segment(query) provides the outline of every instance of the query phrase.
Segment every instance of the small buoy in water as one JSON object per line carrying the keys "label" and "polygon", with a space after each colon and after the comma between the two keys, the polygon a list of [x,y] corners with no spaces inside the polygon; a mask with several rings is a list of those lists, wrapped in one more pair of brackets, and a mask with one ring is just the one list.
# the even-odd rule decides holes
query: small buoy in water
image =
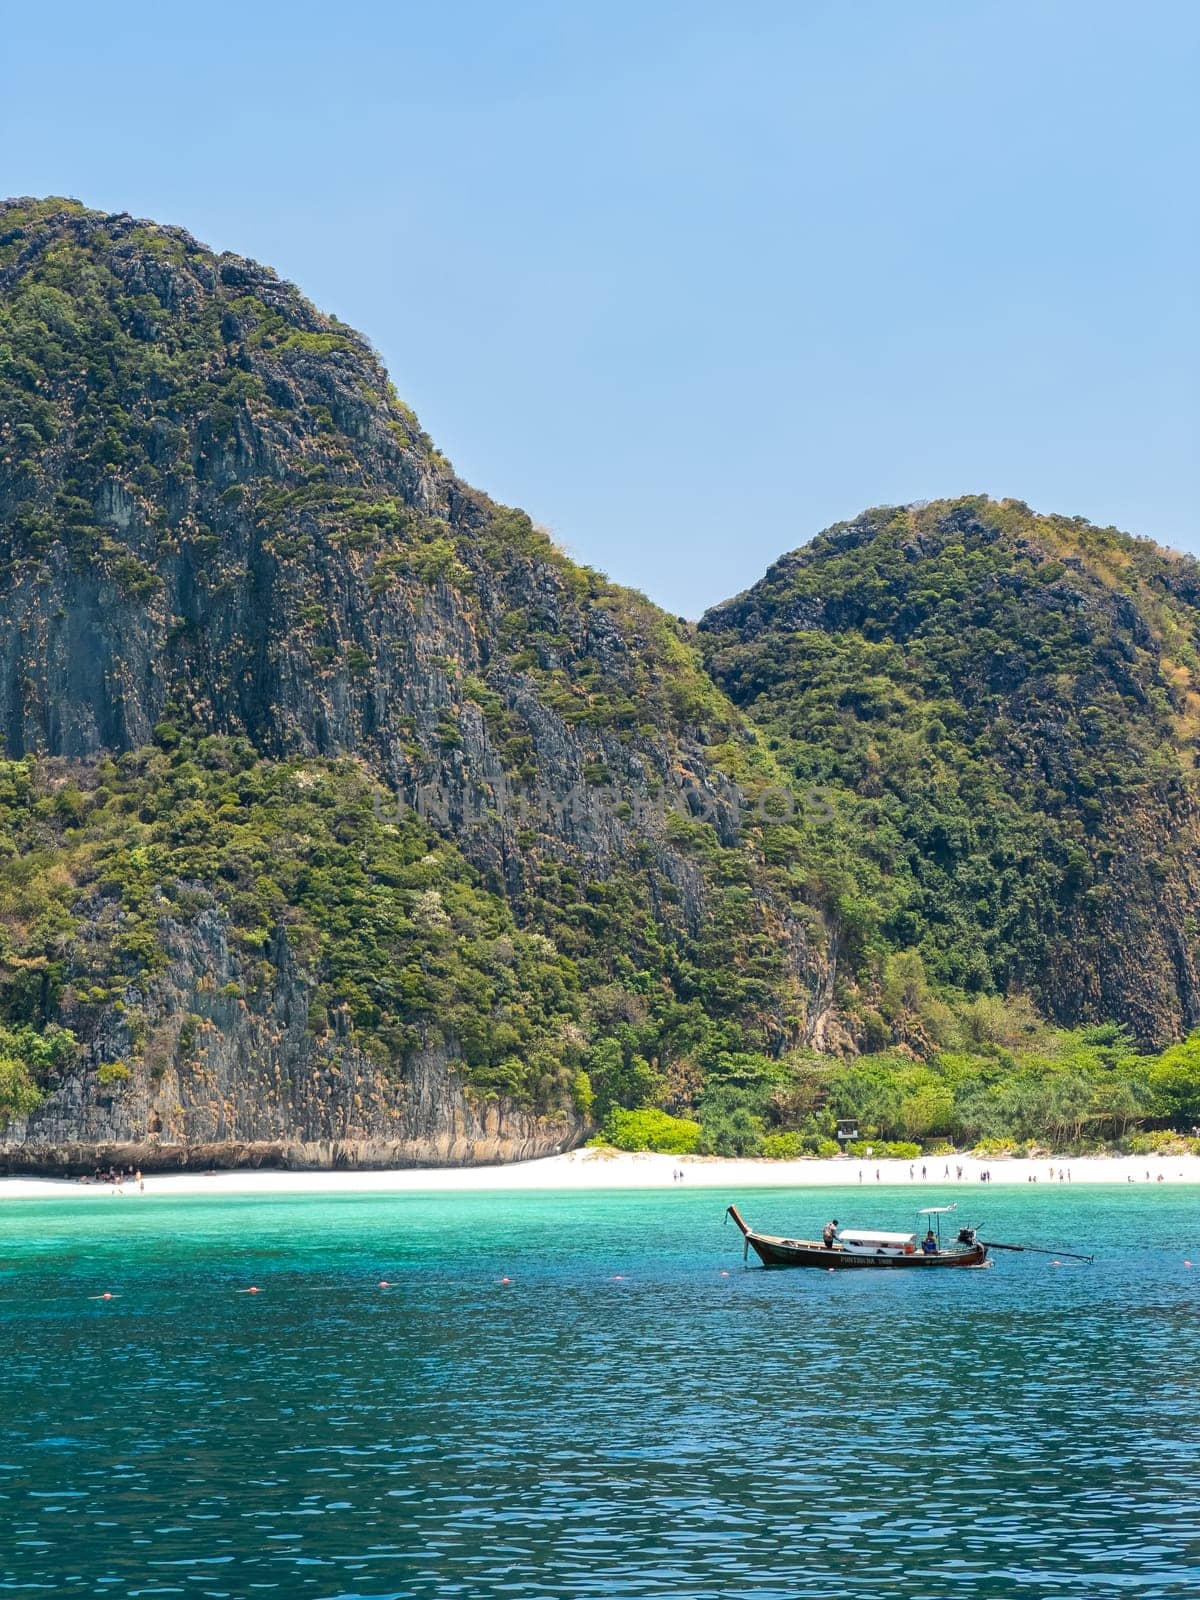
{"label": "small buoy in water", "polygon": [[251,1295],[257,1295],[260,1291],[259,1286],[250,1286],[241,1292]]}
{"label": "small buoy in water", "polygon": [[1191,1267],[1193,1264],[1191,1260],[1185,1259],[1183,1263],[1184,1267]]}
{"label": "small buoy in water", "polygon": [[1053,1267],[1057,1267],[1061,1266],[1061,1262],[1057,1259],[1052,1262]]}
{"label": "small buoy in water", "polygon": [[720,1275],[723,1277],[728,1277],[729,1275],[728,1271],[722,1271]]}
{"label": "small buoy in water", "polygon": [[506,1276],[500,1279],[499,1282],[504,1285],[507,1285],[511,1283],[511,1279]]}
{"label": "small buoy in water", "polygon": [[385,1289],[391,1287],[391,1283],[387,1280],[379,1280],[378,1287]]}
{"label": "small buoy in water", "polygon": [[825,1270],[828,1272],[832,1273],[835,1269],[831,1267]]}
{"label": "small buoy in water", "polygon": [[118,1297],[108,1291],[88,1297],[93,1300],[111,1300]]}
{"label": "small buoy in water", "polygon": [[618,1274],[614,1276],[612,1281],[624,1281],[623,1275]]}

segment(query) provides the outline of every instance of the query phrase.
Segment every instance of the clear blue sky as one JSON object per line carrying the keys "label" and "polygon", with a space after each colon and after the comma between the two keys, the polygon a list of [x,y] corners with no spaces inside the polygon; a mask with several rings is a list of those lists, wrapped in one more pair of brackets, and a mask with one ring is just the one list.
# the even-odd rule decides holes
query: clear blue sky
{"label": "clear blue sky", "polygon": [[207,243],[262,258],[375,342],[402,393],[464,477],[541,520],[572,553],[688,616],[751,583],[774,556],[866,506],[980,490],[1112,523],[1197,551],[1198,233],[1200,7],[1190,0],[817,0],[718,6],[699,0],[291,4],[63,1],[3,8],[0,190],[72,195],[91,205],[183,224]]}

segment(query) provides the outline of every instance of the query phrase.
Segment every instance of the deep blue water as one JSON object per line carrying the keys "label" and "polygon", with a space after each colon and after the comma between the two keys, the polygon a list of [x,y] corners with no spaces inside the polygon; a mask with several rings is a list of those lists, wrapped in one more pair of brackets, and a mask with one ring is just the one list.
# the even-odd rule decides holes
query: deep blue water
{"label": "deep blue water", "polygon": [[728,1199],[766,1230],[809,1233],[833,1213],[845,1223],[910,1226],[913,1191],[787,1191],[226,1199],[138,1197],[6,1203],[0,1215],[0,1595],[257,1596],[687,1600],[986,1596],[1149,1597],[1200,1595],[1200,1206],[1192,1190],[1156,1188],[996,1190],[959,1199],[990,1236],[1096,1249],[1091,1268],[1008,1253],[990,1270],[933,1274],[770,1272],[742,1265],[739,1236],[721,1220]]}

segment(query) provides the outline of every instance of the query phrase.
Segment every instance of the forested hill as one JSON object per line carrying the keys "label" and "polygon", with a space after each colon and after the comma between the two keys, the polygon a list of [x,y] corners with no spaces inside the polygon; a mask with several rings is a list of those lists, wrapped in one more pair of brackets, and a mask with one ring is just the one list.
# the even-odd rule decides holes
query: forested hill
{"label": "forested hill", "polygon": [[[30,1114],[28,1140],[160,1137],[216,1145],[298,1139],[426,1156],[524,1153],[574,1139],[583,1114],[697,1080],[716,1051],[783,1049],[838,1036],[823,927],[793,917],[741,835],[735,783],[779,779],[673,618],[564,557],[527,517],[464,485],[398,397],[370,346],[262,265],[207,250],[185,232],[52,199],[0,205],[0,730],[9,760],[1,793],[0,1010],[9,1026],[7,1107]],[[454,1081],[450,1108],[414,1089],[414,1061]],[[508,1140],[506,1105],[558,1120]],[[48,1058],[43,1036],[57,1028],[76,1041]],[[502,1132],[478,1123],[490,1103]]]}
{"label": "forested hill", "polygon": [[528,517],[465,485],[420,427],[362,336],[320,312],[266,266],[207,249],[184,231],[53,199],[0,203],[0,1164],[88,1166],[103,1151],[149,1166],[187,1161],[394,1162],[496,1160],[559,1150],[602,1124],[614,1137],[741,1153],[827,1148],[838,1115],[857,1115],[874,1138],[1119,1137],[1140,1121],[1200,1118],[1200,1040],[1154,1075],[1149,1055],[1197,1023],[1197,567],[1119,534],[980,500],[865,514],[779,562],[757,587],[690,628],[561,553]]}
{"label": "forested hill", "polygon": [[1200,823],[1196,784],[1200,726],[1200,568],[1192,559],[1084,520],[1036,515],[1019,502],[974,498],[866,512],[777,561],[754,588],[706,614],[699,634],[712,677],[760,728],[796,783],[828,786],[834,811],[826,857],[810,864],[861,968],[893,949],[916,948],[934,984],[970,991],[1024,989],[1060,1022],[1120,1019],[1146,1044],[1168,1040],[1200,1020],[1197,919],[1200,902]]}

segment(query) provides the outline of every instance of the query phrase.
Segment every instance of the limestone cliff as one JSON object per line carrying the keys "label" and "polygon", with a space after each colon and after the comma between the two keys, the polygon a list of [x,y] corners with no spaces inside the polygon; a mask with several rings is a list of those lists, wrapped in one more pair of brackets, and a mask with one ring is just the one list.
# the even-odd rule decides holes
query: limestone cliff
{"label": "limestone cliff", "polygon": [[[779,899],[737,815],[742,789],[778,776],[673,619],[562,555],[523,513],[498,506],[460,481],[396,395],[370,346],[260,265],[207,251],[186,233],[57,201],[0,205],[0,724],[7,752],[9,891],[0,946],[0,1003],[10,1024],[69,1027],[83,1047],[77,1064],[40,1073],[41,1108],[10,1120],[8,1143],[147,1137],[158,1120],[164,1141],[379,1141],[451,1154],[481,1143],[495,1154],[557,1145],[610,1090],[587,1079],[594,1045],[616,1038],[629,1071],[685,1078],[704,1049],[782,1046],[836,1035],[826,930]],[[178,940],[221,925],[232,940],[231,1002],[206,1004],[179,965]],[[155,1075],[155,1051],[183,1016],[202,1018],[203,1054]],[[442,1112],[414,1119],[419,1061],[452,1061]],[[341,874],[325,899],[314,887],[333,851]],[[389,828],[404,833],[403,860],[386,862]],[[329,793],[314,818],[312,784]]]}
{"label": "limestone cliff", "polygon": [[834,916],[854,902],[859,953],[915,946],[939,985],[973,991],[1024,989],[1063,1024],[1120,1020],[1146,1045],[1166,1043],[1200,1023],[1200,796],[1196,785],[1200,723],[1200,568],[1193,559],[1077,518],[1037,516],[1021,503],[969,499],[871,511],[781,558],[754,588],[706,614],[699,635],[714,678],[761,728],[796,781],[826,785],[836,817],[821,863]]}
{"label": "limestone cliff", "polygon": [[616,1106],[696,1111],[721,1149],[758,1149],[766,1124],[800,1117],[815,1149],[868,1080],[836,1080],[836,1057],[873,1052],[884,1076],[970,1038],[979,997],[1028,996],[1060,1024],[1121,1024],[1146,1048],[1200,1023],[1199,568],[1142,540],[983,497],[869,512],[780,559],[758,584],[689,627],[559,552],[528,517],[463,484],[397,395],[369,344],[265,268],[169,228],[56,200],[0,203],[0,980],[0,1163],[31,1166],[259,1161],[311,1163],[497,1160],[564,1148]]}

